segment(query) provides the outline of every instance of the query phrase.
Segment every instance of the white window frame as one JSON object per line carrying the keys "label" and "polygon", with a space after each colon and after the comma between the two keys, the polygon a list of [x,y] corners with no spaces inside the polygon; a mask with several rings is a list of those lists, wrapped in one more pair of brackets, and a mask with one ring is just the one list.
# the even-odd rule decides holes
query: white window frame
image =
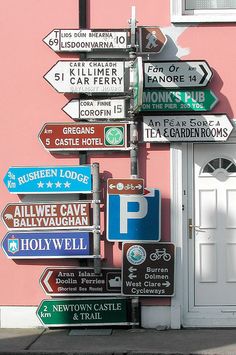
{"label": "white window frame", "polygon": [[206,23],[213,22],[211,23],[224,22],[236,22],[236,9],[226,10],[202,10],[186,11],[184,8],[184,0],[170,0],[171,4],[171,22],[176,23]]}

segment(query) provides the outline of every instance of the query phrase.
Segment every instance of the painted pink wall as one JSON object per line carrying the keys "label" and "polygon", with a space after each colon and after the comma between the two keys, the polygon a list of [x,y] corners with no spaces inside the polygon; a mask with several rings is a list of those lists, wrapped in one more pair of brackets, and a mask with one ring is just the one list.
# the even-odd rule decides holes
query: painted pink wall
{"label": "painted pink wall", "polygon": [[[60,59],[73,59],[79,56],[64,54],[60,56],[48,48],[41,40],[54,28],[78,28],[78,0],[23,0],[19,1],[0,1],[1,25],[0,37],[1,49],[1,131],[0,148],[1,154],[0,177],[0,211],[7,203],[20,201],[21,196],[11,195],[3,183],[3,178],[10,166],[79,165],[78,157],[65,158],[67,157],[56,158],[44,150],[37,137],[40,130],[45,122],[71,122],[71,120],[61,109],[68,101],[69,95],[59,94],[43,79],[43,75]],[[234,37],[235,29],[231,26],[195,26],[188,29],[179,37],[177,45],[190,50],[185,59],[206,59],[216,72],[211,84],[221,101],[213,112],[226,112],[232,118],[235,108],[235,94],[233,77],[235,50],[229,39]],[[46,297],[39,284],[39,278],[46,267],[52,265],[78,265],[77,260],[47,260],[15,261],[8,259],[0,250],[0,278],[1,282],[0,305],[37,305]],[[121,0],[117,1],[99,0],[90,0],[90,13],[89,20],[91,28],[127,28],[132,6],[136,6],[138,25],[155,25],[163,27],[171,27],[169,1],[163,0]],[[160,188],[162,196],[162,240],[170,240],[170,166],[169,145],[140,145],[139,156],[140,177],[145,178],[146,186]],[[128,153],[93,154],[89,153],[89,163],[100,162],[101,177],[105,180],[109,177],[130,177],[130,161]],[[101,244],[105,266],[121,266],[121,245],[117,243],[108,243],[103,233]],[[6,228],[0,223],[1,240],[7,232]],[[102,224],[104,227],[104,218],[105,198],[102,207]],[[157,299],[149,300],[145,299],[146,304],[156,303]],[[158,300],[159,304],[167,304],[169,300]]]}

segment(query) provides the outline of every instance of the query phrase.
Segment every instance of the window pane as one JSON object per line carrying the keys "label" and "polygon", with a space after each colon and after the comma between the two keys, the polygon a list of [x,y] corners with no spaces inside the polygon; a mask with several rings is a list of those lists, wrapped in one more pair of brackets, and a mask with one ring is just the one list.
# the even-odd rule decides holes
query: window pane
{"label": "window pane", "polygon": [[236,0],[185,0],[186,8],[186,10],[195,10],[214,9],[235,9],[236,7]]}

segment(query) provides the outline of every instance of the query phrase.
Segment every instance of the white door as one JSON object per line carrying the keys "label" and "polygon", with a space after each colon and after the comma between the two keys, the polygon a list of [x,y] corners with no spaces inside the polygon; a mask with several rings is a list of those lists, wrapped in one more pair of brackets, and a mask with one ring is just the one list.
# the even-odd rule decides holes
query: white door
{"label": "white door", "polygon": [[189,262],[188,295],[188,311],[189,325],[204,326],[236,326],[236,144],[191,144],[188,157],[189,166],[188,187],[188,203],[189,207],[188,222],[188,258]]}

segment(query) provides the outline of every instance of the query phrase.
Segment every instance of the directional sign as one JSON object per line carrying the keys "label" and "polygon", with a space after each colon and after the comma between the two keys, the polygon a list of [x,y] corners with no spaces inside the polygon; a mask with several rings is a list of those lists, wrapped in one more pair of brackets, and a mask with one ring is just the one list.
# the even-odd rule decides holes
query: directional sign
{"label": "directional sign", "polygon": [[69,258],[88,257],[92,255],[92,240],[90,240],[90,235],[86,232],[63,232],[10,232],[6,234],[2,241],[2,247],[6,255],[11,259],[22,259],[55,258]]}
{"label": "directional sign", "polygon": [[144,180],[142,179],[125,179],[113,178],[109,178],[107,181],[107,190],[108,194],[119,195],[128,194],[128,195],[132,194],[138,195],[142,195],[144,191]]}
{"label": "directional sign", "polygon": [[105,50],[112,51],[116,49],[123,50],[128,48],[128,30],[95,30],[63,29],[55,29],[47,35],[43,40],[50,48],[57,52],[89,52],[99,50]]}
{"label": "directional sign", "polygon": [[57,300],[53,299],[49,300],[43,300],[37,310],[37,316],[44,325],[56,327],[73,326],[93,326],[122,325],[126,325],[139,324],[132,322],[131,316],[132,315],[131,308],[131,300],[123,298],[111,298],[107,297],[105,298],[93,298],[63,299]]}
{"label": "directional sign", "polygon": [[138,27],[139,35],[139,52],[147,54],[148,52],[149,54],[154,53],[152,54],[160,53],[164,47],[167,41],[167,39],[159,27],[155,26],[146,26],[144,27]]}
{"label": "directional sign", "polygon": [[121,269],[111,268],[103,268],[99,274],[95,274],[93,268],[86,268],[78,267],[74,268],[70,267],[50,267],[45,270],[40,279],[40,284],[47,295],[56,296],[72,296],[95,295],[121,295]]}
{"label": "directional sign", "polygon": [[60,151],[105,150],[126,150],[130,148],[127,145],[127,125],[121,123],[117,124],[107,123],[56,123],[46,123],[43,127],[39,134],[39,138],[44,147],[49,151]]}
{"label": "directional sign", "polygon": [[137,296],[161,297],[172,296],[174,292],[174,272],[175,246],[170,243],[147,243],[139,244],[123,243],[123,257],[122,280],[122,293],[126,295]]}
{"label": "directional sign", "polygon": [[160,234],[161,220],[160,216],[161,210],[161,195],[159,189],[145,189],[149,192],[145,195],[115,195],[107,194],[107,239],[110,241],[156,241],[160,240],[161,235]]}
{"label": "directional sign", "polygon": [[90,225],[90,205],[89,201],[84,201],[82,202],[49,203],[22,203],[8,204],[2,212],[1,217],[3,222],[8,229],[13,230],[31,230],[54,229],[87,229]]}
{"label": "directional sign", "polygon": [[141,108],[141,111],[177,111],[211,111],[218,101],[218,99],[212,91],[208,89],[194,90],[169,90],[145,90],[143,94],[143,104]]}
{"label": "directional sign", "polygon": [[182,142],[200,142],[204,141],[209,142],[226,141],[233,129],[233,126],[227,116],[228,115],[187,115],[183,116],[147,116],[143,117],[143,142],[160,142],[165,143],[177,141]]}
{"label": "directional sign", "polygon": [[125,103],[125,99],[117,99],[97,99],[92,100],[92,99],[79,100],[75,99],[71,100],[63,107],[63,111],[69,115],[72,119],[78,120],[87,119],[85,120],[94,119],[98,120],[111,119],[123,119],[127,116],[127,111]]}
{"label": "directional sign", "polygon": [[213,74],[206,61],[194,61],[178,61],[148,62],[144,62],[144,89],[153,88],[169,88],[192,87],[203,87],[207,85]]}
{"label": "directional sign", "polygon": [[104,93],[111,93],[115,94],[124,93],[124,61],[58,61],[49,71],[44,77],[58,92],[65,93],[97,93],[95,94]]}
{"label": "directional sign", "polygon": [[10,193],[20,194],[49,193],[77,193],[79,192],[88,193],[92,191],[91,166],[61,166],[57,167],[10,167],[4,178],[4,182]]}

